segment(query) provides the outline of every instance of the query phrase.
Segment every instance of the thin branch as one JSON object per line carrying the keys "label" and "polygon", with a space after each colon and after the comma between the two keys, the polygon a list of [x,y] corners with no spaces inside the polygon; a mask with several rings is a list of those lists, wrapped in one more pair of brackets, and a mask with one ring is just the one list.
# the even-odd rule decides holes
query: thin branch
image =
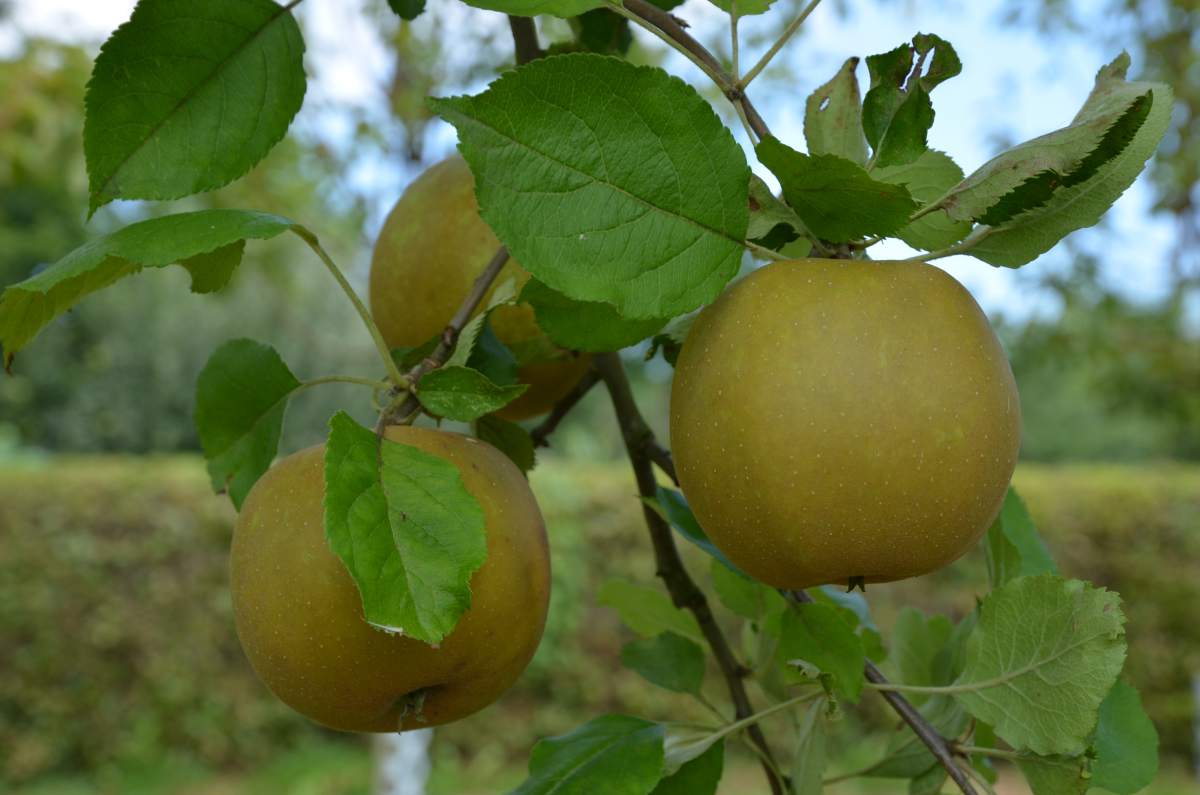
{"label": "thin branch", "polygon": [[549,445],[548,439],[562,421],[582,398],[601,380],[595,368],[590,368],[568,394],[558,401],[543,421],[531,430],[530,434],[535,447],[545,447]]}
{"label": "thin branch", "polygon": [[[442,333],[437,345],[431,354],[408,371],[404,376],[407,380],[406,385],[415,385],[424,374],[445,364],[451,353],[464,327],[477,310],[509,258],[508,249],[501,245],[476,280]],[[538,43],[536,29],[532,18],[508,15],[515,48],[515,60],[519,66],[545,54]],[[391,422],[407,420],[420,410],[420,401],[411,390],[404,398],[385,408],[377,423],[377,429],[381,429]]]}
{"label": "thin branch", "polygon": [[[937,761],[941,764],[964,795],[978,795],[968,776],[957,764],[949,743],[925,718],[914,706],[896,691],[880,691],[882,696],[917,736],[929,749]],[[888,685],[887,679],[871,660],[866,660],[864,672],[868,681],[875,685]],[[815,600],[803,590],[789,591],[784,590],[783,595],[794,603],[810,603]]]}
{"label": "thin branch", "polygon": [[301,226],[292,226],[291,231],[303,240],[317,256],[331,274],[343,292],[350,301],[367,329],[383,362],[389,378],[397,388],[406,388],[410,383],[400,371],[391,354],[391,350],[367,308],[348,281],[341,270],[321,245],[316,235],[310,230]]}
{"label": "thin branch", "polygon": [[[770,249],[746,240],[744,245],[753,254],[760,259],[775,261],[786,261],[788,257]],[[824,245],[813,235],[812,240],[815,249],[821,250],[825,249]]]}
{"label": "thin branch", "polygon": [[740,56],[740,46],[738,30],[738,25],[739,15],[737,5],[737,0],[731,0],[729,15],[730,15],[731,57],[731,75],[735,85],[740,84],[740,66],[739,62]]}
{"label": "thin branch", "polygon": [[812,0],[790,24],[785,29],[779,38],[753,67],[747,72],[738,85],[744,90],[763,70],[786,44],[822,0]]}
{"label": "thin branch", "polygon": [[539,45],[535,23],[531,17],[517,16],[509,14],[508,18],[514,44],[516,65],[522,65],[546,55]]}
{"label": "thin branch", "polygon": [[[405,374],[408,383],[415,385],[423,375],[443,365],[449,357],[463,328],[476,311],[509,258],[507,248],[501,245],[477,279],[443,331],[437,345],[430,354]],[[410,392],[399,404],[387,408],[379,421],[384,425],[409,418],[419,409],[420,403],[416,395]]]}
{"label": "thin branch", "polygon": [[[654,550],[657,574],[663,581],[675,606],[688,610],[694,615],[724,677],[739,720],[747,718],[754,714],[743,679],[747,669],[736,659],[708,604],[707,599],[685,569],[670,528],[659,514],[647,505],[642,507]],[[641,496],[649,499],[655,497],[657,485],[647,447],[653,440],[653,435],[636,405],[624,367],[616,353],[606,353],[595,356],[594,365],[609,392]],[[764,756],[763,768],[767,776],[773,795],[783,795],[787,790],[787,784],[775,771],[774,757],[760,728],[755,724],[747,728],[751,740]]]}
{"label": "thin branch", "polygon": [[633,15],[630,19],[660,35],[695,62],[718,86],[729,100],[739,106],[750,128],[757,137],[762,138],[770,135],[769,129],[749,99],[713,55],[687,32],[672,15],[644,0],[622,0],[623,7]]}

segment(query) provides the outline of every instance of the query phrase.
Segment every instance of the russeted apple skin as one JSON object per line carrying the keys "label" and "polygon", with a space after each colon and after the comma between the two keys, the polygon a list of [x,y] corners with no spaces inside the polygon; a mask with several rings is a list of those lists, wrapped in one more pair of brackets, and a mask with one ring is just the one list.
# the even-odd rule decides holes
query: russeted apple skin
{"label": "russeted apple skin", "polygon": [[[361,732],[391,732],[444,724],[472,714],[495,701],[522,673],[540,642],[547,612],[550,582],[549,556],[543,519],[524,476],[504,455],[486,443],[455,433],[407,427],[391,427],[385,437],[446,459],[460,470],[466,489],[478,499],[485,515],[488,553],[485,564],[471,577],[472,604],[453,631],[436,648],[414,639],[385,633],[364,622],[360,595],[345,566],[327,544],[323,523],[324,447],[318,445],[280,460],[252,487],[237,522],[232,545],[231,574],[234,614],[241,645],[258,676],[277,697],[302,714],[332,729]],[[405,711],[408,696],[419,691],[426,693],[420,715]]]}
{"label": "russeted apple skin", "polygon": [[955,561],[979,540],[999,511],[1017,459],[1021,427],[1018,392],[1007,358],[987,319],[966,289],[947,273],[925,263],[807,259],[772,263],[738,282],[698,316],[677,359],[670,408],[671,439],[680,483],[698,520],[715,545],[747,573],[772,586],[796,589],[822,584],[892,581],[928,573]]}
{"label": "russeted apple skin", "polygon": [[[418,347],[443,330],[477,278],[501,244],[479,214],[472,173],[462,157],[454,155],[436,163],[411,183],[387,217],[374,249],[369,282],[369,305],[374,319],[389,347]],[[496,414],[504,419],[519,420],[545,413],[574,386],[590,365],[589,355],[566,354],[563,359],[526,365],[518,371],[521,382],[531,384],[526,393]],[[536,340],[543,334],[529,305],[498,307],[490,318],[497,337],[507,344]],[[496,279],[494,287],[511,280],[519,291],[530,275],[511,259]]]}

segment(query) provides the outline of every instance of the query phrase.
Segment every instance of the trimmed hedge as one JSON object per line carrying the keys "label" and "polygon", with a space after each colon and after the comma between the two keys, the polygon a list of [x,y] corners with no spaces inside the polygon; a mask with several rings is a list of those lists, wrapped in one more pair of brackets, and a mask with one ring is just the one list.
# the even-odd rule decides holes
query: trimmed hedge
{"label": "trimmed hedge", "polygon": [[[252,765],[324,733],[275,701],[254,678],[235,640],[227,588],[227,551],[233,513],[224,499],[213,496],[197,458],[51,458],[23,466],[0,464],[0,743],[0,783],[17,783],[51,774],[84,772],[108,789],[118,789],[123,770],[168,756],[220,769]],[[534,483],[550,528],[554,584],[547,638],[520,684],[499,703],[475,718],[438,731],[437,751],[483,774],[511,770],[537,737],[566,730],[603,709],[658,716],[699,715],[688,700],[650,688],[619,665],[619,647],[630,638],[611,610],[596,606],[595,591],[611,576],[651,583],[654,573],[628,469],[624,464],[584,465],[555,461],[535,472]],[[1185,696],[1192,671],[1200,671],[1200,628],[1193,619],[1200,596],[1200,468],[1024,467],[1017,482],[1067,574],[1085,576],[1123,591],[1131,621],[1131,676],[1142,689],[1169,751],[1188,754],[1192,701]],[[983,570],[975,556],[929,578],[873,588],[872,603],[885,626],[901,604],[969,610]],[[706,582],[707,566],[696,551],[683,549],[699,579]]]}

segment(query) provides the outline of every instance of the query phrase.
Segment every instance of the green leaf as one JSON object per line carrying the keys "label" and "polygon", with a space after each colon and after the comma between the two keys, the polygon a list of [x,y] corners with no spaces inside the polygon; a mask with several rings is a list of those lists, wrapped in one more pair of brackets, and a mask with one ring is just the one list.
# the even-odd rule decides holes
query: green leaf
{"label": "green leaf", "polygon": [[[747,225],[749,171],[742,151],[706,101],[689,85],[657,68],[635,66],[615,58],[590,54],[572,54],[537,60],[501,76],[483,94],[430,100],[431,107],[458,128],[461,150],[473,171],[481,214],[518,261],[542,283],[576,300],[609,303],[625,318],[664,318],[687,312],[715,298],[740,267]],[[510,113],[515,104],[523,109],[521,114]]]}
{"label": "green leaf", "polygon": [[604,0],[466,0],[467,4],[480,8],[520,16],[535,16],[545,14],[565,18],[574,17],[587,11],[604,5]]}
{"label": "green leaf", "polygon": [[834,691],[850,702],[857,702],[865,681],[864,673],[865,655],[862,641],[835,607],[818,603],[805,603],[794,606],[782,616],[780,651],[783,659],[791,665],[798,660],[815,666],[823,673],[831,677]]}
{"label": "green leaf", "polygon": [[466,362],[466,366],[481,373],[496,385],[508,386],[519,382],[518,363],[514,353],[498,338],[490,323],[485,323]]}
{"label": "green leaf", "polygon": [[[1163,84],[1125,81],[1125,74],[1129,65],[1128,55],[1123,55],[1098,72],[1093,90],[1071,123],[1063,128],[1027,141],[1002,153],[986,163],[957,185],[939,203],[954,220],[979,220],[995,211],[998,220],[1011,216],[1011,211],[1001,214],[995,209],[1005,197],[1022,190],[1029,191],[1049,175],[1060,181],[1079,170],[1082,163],[1099,150],[1105,138],[1115,126],[1122,132],[1121,119],[1141,119],[1141,128],[1155,118],[1170,115],[1171,90]],[[1138,171],[1163,134],[1160,130],[1138,165]],[[1152,94],[1151,118],[1145,118],[1145,97]],[[1119,152],[1101,152],[1109,160]],[[1094,172],[1096,163],[1088,170]]]}
{"label": "green leaf", "polygon": [[608,8],[599,8],[584,13],[570,20],[570,24],[575,32],[577,44],[587,51],[596,53],[626,55],[633,41],[632,31],[628,20]]}
{"label": "green leaf", "polygon": [[[914,608],[906,607],[901,611],[894,626],[890,657],[900,681],[907,685],[927,686],[945,683],[937,680],[935,673],[935,659],[950,637],[953,627],[949,619],[941,614],[927,617]],[[919,703],[919,694],[913,694],[912,699]]]}
{"label": "green leaf", "polygon": [[812,233],[830,242],[844,242],[867,235],[891,235],[904,226],[917,205],[904,187],[875,180],[858,164],[833,155],[809,156],[794,150],[774,138],[763,138],[756,148],[759,160],[779,178],[785,198]]}
{"label": "green leaf", "polygon": [[[228,260],[237,250],[226,247],[243,239],[268,239],[293,228],[293,223],[282,217],[249,211],[220,209],[179,214],[142,221],[86,243],[30,278],[6,288],[0,298],[0,341],[7,362],[47,324],[82,298],[146,267],[163,267],[187,261],[195,284],[198,277],[200,287],[209,288],[227,279]],[[222,274],[217,276],[198,275],[203,267],[214,267]],[[224,253],[207,259],[196,258],[224,248]]]}
{"label": "green leaf", "polygon": [[218,292],[228,284],[233,272],[240,263],[244,249],[245,240],[239,240],[209,252],[199,254],[178,263],[187,270],[191,276],[191,289],[193,293],[201,294]]}
{"label": "green leaf", "polygon": [[[737,13],[739,17],[758,15],[766,12],[773,4],[775,0],[738,0],[737,5]],[[733,5],[732,0],[709,0],[715,6],[728,13],[732,11]]]}
{"label": "green leaf", "polygon": [[[941,38],[931,34],[919,34],[914,37],[912,46],[906,44],[886,53],[867,57],[867,62],[872,84],[863,102],[862,125],[867,138],[874,150],[874,162],[880,166],[902,165],[915,161],[927,148],[927,133],[934,120],[934,113],[929,95],[935,86],[961,72],[961,64],[952,46]],[[927,61],[930,66],[923,76],[919,73]]]}
{"label": "green leaf", "polygon": [[522,290],[520,301],[533,307],[538,326],[557,344],[568,349],[589,352],[601,352],[616,351],[637,343],[655,334],[666,325],[667,319],[660,318],[640,319],[624,318],[611,304],[572,299],[534,279],[530,279]]}
{"label": "green leaf", "polygon": [[1095,754],[1091,785],[1119,795],[1132,795],[1151,784],[1158,771],[1158,733],[1144,710],[1137,690],[1122,680],[1118,680],[1100,705],[1099,718],[1092,743]]}
{"label": "green leaf", "polygon": [[475,424],[475,435],[481,440],[490,444],[505,454],[519,468],[526,473],[532,470],[536,464],[536,454],[532,438],[528,432],[518,424],[489,414],[477,420]]}
{"label": "green leaf", "polygon": [[402,371],[411,369],[433,353],[441,341],[441,334],[440,332],[416,347],[401,346],[392,349],[391,354],[393,359]]}
{"label": "green leaf", "polygon": [[[913,39],[913,44],[919,56],[923,56],[929,64],[924,75],[919,78],[919,82],[926,91],[931,91],[939,84],[961,73],[962,64],[954,48],[949,42],[934,34],[917,33]],[[933,54],[932,59],[928,58],[929,53]]]}
{"label": "green leaf", "polygon": [[711,541],[700,526],[683,494],[675,489],[658,486],[656,490],[656,498],[651,507],[658,511],[669,524],[686,539],[710,555],[732,571],[744,576],[748,577],[727,558]]}
{"label": "green leaf", "polygon": [[401,18],[408,21],[416,19],[425,9],[425,0],[387,0],[389,7]]}
{"label": "green leaf", "polygon": [[749,620],[757,620],[764,614],[769,602],[781,598],[776,591],[725,565],[715,558],[711,561],[710,574],[715,592],[722,603],[733,613]]}
{"label": "green leaf", "polygon": [[460,472],[451,462],[408,445],[381,439],[340,411],[330,421],[331,430],[325,453],[325,528],[330,546],[347,567],[362,596],[365,621],[375,626],[432,644],[438,643],[450,632],[470,605],[470,577],[484,563],[487,553],[484,513],[475,497],[465,488]]}
{"label": "green leaf", "polygon": [[[905,186],[918,203],[925,205],[939,198],[953,186],[962,180],[963,172],[948,155],[936,150],[926,150],[913,162],[903,165],[873,168],[870,173],[875,178],[887,183]],[[934,210],[900,229],[895,235],[912,247],[921,250],[932,251],[947,247],[964,238],[973,227],[970,221],[952,221],[944,210]]]}
{"label": "green leaf", "polygon": [[856,616],[858,625],[873,630],[877,629],[870,612],[870,608],[863,593],[855,591],[847,591],[837,586],[829,585],[824,585],[809,591],[816,601],[826,602],[851,611]]}
{"label": "green leaf", "polygon": [[1078,229],[1094,225],[1137,177],[1158,145],[1169,126],[1171,114],[1172,92],[1166,85],[1154,84],[1153,103],[1145,120],[1130,143],[1120,153],[1097,168],[1093,176],[1081,182],[1064,180],[1045,205],[1021,214],[999,227],[990,229],[964,251],[990,264],[1008,267],[1020,267],[1051,248],[1066,235]]}
{"label": "green leaf", "polygon": [[703,649],[693,641],[669,631],[649,638],[642,638],[630,642],[623,647],[621,653],[622,664],[657,686],[676,692],[699,694],[705,671],[705,655]]}
{"label": "green leaf", "polygon": [[918,82],[907,93],[903,101],[895,110],[888,127],[876,151],[875,162],[884,167],[911,163],[927,150],[927,133],[933,123],[935,115],[931,98]]}
{"label": "green leaf", "polygon": [[948,777],[946,770],[941,766],[935,764],[909,782],[908,791],[909,795],[938,795]]}
{"label": "green leaf", "polygon": [[186,0],[156,0],[137,3],[130,20],[118,28],[100,49],[85,96],[84,147],[89,178],[91,212],[114,199],[171,199],[214,189],[240,177],[282,139],[302,103],[307,85],[303,65],[304,41],[292,13],[270,0],[228,0],[199,3]]}
{"label": "green leaf", "polygon": [[[467,366],[475,352],[476,344],[487,326],[491,312],[497,308],[515,303],[517,291],[513,279],[507,278],[495,287],[486,307],[471,318],[463,328],[455,341],[454,349],[445,363],[449,366]],[[435,346],[441,340],[441,332],[426,344]]]}
{"label": "green leaf", "polygon": [[1117,679],[1125,657],[1124,620],[1118,595],[1086,583],[1046,574],[1015,579],[990,593],[981,603],[979,621],[967,644],[965,668],[952,687],[956,697],[973,716],[994,726],[996,734],[1016,749],[1027,749],[1039,755],[1076,755],[1083,752],[1097,719],[1099,706]]}
{"label": "green leaf", "polygon": [[662,779],[650,795],[715,795],[724,770],[724,741],[711,745],[704,753],[685,763],[674,773]]}
{"label": "green leaf", "polygon": [[956,624],[942,649],[936,654],[933,668],[935,681],[940,684],[951,682],[960,676],[965,665],[967,643],[978,622],[979,612],[976,608]]}
{"label": "green leaf", "polygon": [[862,115],[863,130],[871,147],[877,149],[891,119],[904,98],[902,89],[912,65],[913,51],[910,45],[903,44],[890,51],[866,57],[870,85],[863,104]]}
{"label": "green leaf", "polygon": [[989,581],[992,588],[1003,585],[1017,577],[1045,573],[1058,574],[1057,566],[1036,529],[1026,507],[1014,488],[1009,487],[1000,513],[989,530],[986,538],[985,549]]}
{"label": "green leaf", "polygon": [[419,380],[417,394],[423,407],[434,416],[465,422],[469,422],[498,410],[514,400],[527,390],[528,384],[498,386],[480,372],[463,366],[445,366],[429,372]]}
{"label": "green leaf", "polygon": [[[870,768],[865,775],[878,778],[914,778],[938,764],[929,749],[906,724],[901,724],[890,738],[884,758]],[[919,711],[934,728],[945,737],[957,737],[965,730],[970,721],[965,711],[950,696],[939,694],[932,697],[920,706]]]}
{"label": "green leaf", "polygon": [[767,184],[755,174],[750,177],[749,200],[750,213],[747,231],[747,238],[753,240],[762,240],[780,225],[796,234],[803,229],[803,224],[794,211],[774,195]]}
{"label": "green leaf", "polygon": [[832,79],[815,90],[805,101],[804,131],[809,153],[813,155],[835,155],[864,166],[867,161],[867,143],[863,133],[861,100],[859,86],[855,73],[860,59],[854,56],[847,60]]}
{"label": "green leaf", "polygon": [[664,741],[664,758],[663,771],[666,776],[673,776],[685,766],[706,753],[713,747],[722,743],[719,733],[709,730],[693,728],[686,725],[668,725]]}
{"label": "green leaf", "polygon": [[1106,130],[1098,145],[1068,173],[1062,174],[1049,170],[1038,173],[1004,196],[978,219],[985,225],[1001,227],[1021,213],[1041,207],[1049,201],[1057,190],[1083,183],[1096,174],[1100,167],[1114,158],[1129,145],[1147,118],[1152,108],[1152,93],[1148,92],[1134,100],[1127,110]]}
{"label": "green leaf", "polygon": [[1033,795],[1085,795],[1092,783],[1085,773],[1086,763],[1083,757],[1041,756],[1022,754],[1017,760],[1017,765],[1025,777]]}
{"label": "green leaf", "polygon": [[599,603],[617,609],[623,622],[642,637],[653,637],[663,632],[670,631],[696,641],[702,640],[703,636],[694,616],[674,606],[661,590],[614,579],[603,583],[597,595]]}
{"label": "green leaf", "polygon": [[[990,783],[994,784],[999,780],[999,775],[991,757],[981,754],[974,754],[969,757],[970,765]],[[994,731],[990,725],[980,722],[975,722],[973,730],[972,741],[974,745],[983,748],[996,748],[997,744]]]}
{"label": "green leaf", "polygon": [[1125,53],[1101,70],[1087,103],[1069,126],[1016,147],[991,160],[938,201],[954,217],[985,219],[992,226],[981,228],[964,242],[962,251],[996,266],[1020,267],[1045,252],[1072,231],[1094,225],[1140,173],[1169,127],[1174,96],[1169,86],[1159,83],[1128,82],[1124,79],[1130,60]]}
{"label": "green leaf", "polygon": [[824,698],[818,698],[809,706],[800,722],[798,729],[796,750],[793,758],[792,777],[792,792],[796,795],[821,795],[824,791],[823,782],[827,761],[827,732],[825,716],[826,702]]}
{"label": "green leaf", "polygon": [[302,385],[272,347],[247,339],[235,339],[224,344],[212,354],[197,379],[194,419],[215,491],[226,490],[235,506],[240,510],[243,500],[259,477],[268,470],[276,455],[288,397]]}
{"label": "green leaf", "polygon": [[607,715],[592,720],[567,734],[539,741],[534,747],[529,764],[529,778],[510,795],[645,795],[653,789],[662,776],[664,727],[659,724],[624,715]]}

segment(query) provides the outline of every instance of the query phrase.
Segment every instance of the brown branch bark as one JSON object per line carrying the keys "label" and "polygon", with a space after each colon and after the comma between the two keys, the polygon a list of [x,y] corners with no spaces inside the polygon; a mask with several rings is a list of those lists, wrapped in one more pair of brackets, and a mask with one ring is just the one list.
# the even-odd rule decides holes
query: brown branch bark
{"label": "brown branch bark", "polygon": [[[940,734],[910,702],[899,693],[894,691],[879,691],[882,696],[929,750],[959,788],[966,795],[977,795],[975,788],[964,771],[957,765],[949,741]],[[875,684],[887,684],[888,680],[872,661],[866,660],[864,671],[867,680]],[[782,594],[792,603],[810,603],[815,600],[805,591],[786,591]]]}
{"label": "brown branch bark", "polygon": [[[443,331],[436,347],[430,354],[404,374],[414,388],[423,375],[443,365],[449,357],[463,328],[478,308],[500,272],[507,263],[509,255],[506,247],[501,246],[495,253],[485,268],[475,280],[470,290]],[[381,415],[378,428],[409,417],[420,408],[419,400],[412,391],[399,405],[386,410]]]}
{"label": "brown branch bark", "polygon": [[530,17],[508,15],[514,46],[516,64],[521,65],[541,57],[545,54],[539,44],[534,20]]}
{"label": "brown branch bark", "polygon": [[[657,574],[663,581],[675,605],[693,613],[725,679],[738,719],[755,714],[743,682],[748,671],[736,658],[713,614],[705,596],[685,569],[670,528],[658,513],[644,505],[643,511],[653,546]],[[594,366],[608,389],[641,497],[655,497],[657,486],[648,449],[654,442],[654,437],[635,403],[627,376],[617,353],[596,355]],[[763,756],[762,764],[774,795],[785,795],[788,784],[777,775],[773,754],[759,726],[754,725],[746,729],[750,740]]]}
{"label": "brown branch bark", "polygon": [[571,391],[556,404],[542,422],[531,430],[530,435],[535,447],[545,447],[549,445],[549,437],[557,428],[562,421],[582,398],[586,396],[595,385],[602,379],[594,367],[589,369]]}
{"label": "brown branch bark", "polygon": [[726,71],[721,63],[700,43],[689,34],[673,15],[644,0],[622,0],[622,5],[630,12],[656,27],[690,52],[705,64],[719,83],[719,87],[729,100],[741,106],[749,125],[760,138],[771,136],[770,130],[746,94]]}

